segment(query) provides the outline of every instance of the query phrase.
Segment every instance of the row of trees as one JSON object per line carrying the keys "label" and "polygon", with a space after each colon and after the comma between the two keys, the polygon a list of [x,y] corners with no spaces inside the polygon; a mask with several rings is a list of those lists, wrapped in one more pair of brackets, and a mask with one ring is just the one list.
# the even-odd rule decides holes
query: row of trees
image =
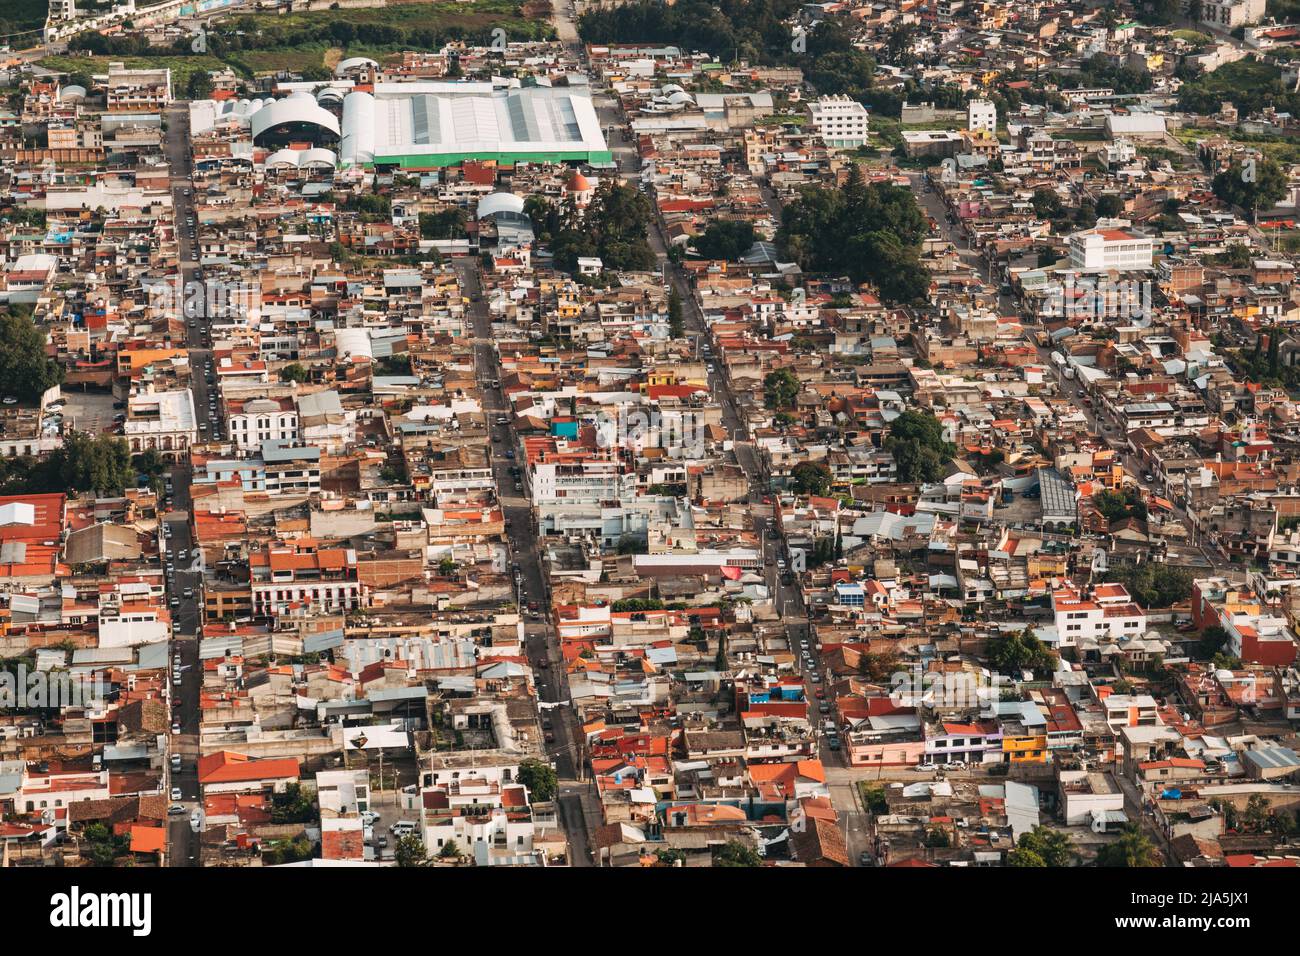
{"label": "row of trees", "polygon": [[264,51],[327,44],[347,50],[353,46],[373,52],[378,48],[437,50],[449,42],[465,40],[487,44],[493,28],[505,27],[513,40],[536,40],[554,38],[554,29],[547,21],[527,17],[520,6],[512,10],[477,13],[472,9],[463,17],[474,22],[436,22],[429,26],[427,13],[414,25],[392,22],[361,21],[347,13],[323,16],[308,24],[280,24],[248,16],[209,25],[204,49],[195,51],[191,37],[180,38],[167,47],[152,46],[141,34],[107,35],[89,30],[70,39],[69,50],[98,56],[147,57],[165,53],[176,56],[211,55],[221,60],[244,51]]}
{"label": "row of trees", "polygon": [[152,484],[161,474],[164,467],[156,452],[131,457],[126,440],[110,435],[91,436],[84,433],[73,433],[65,438],[64,445],[43,459],[26,456],[10,459],[0,459],[0,492],[7,494],[29,494],[91,491],[102,494],[120,494],[125,488],[134,486],[138,475],[143,474]]}

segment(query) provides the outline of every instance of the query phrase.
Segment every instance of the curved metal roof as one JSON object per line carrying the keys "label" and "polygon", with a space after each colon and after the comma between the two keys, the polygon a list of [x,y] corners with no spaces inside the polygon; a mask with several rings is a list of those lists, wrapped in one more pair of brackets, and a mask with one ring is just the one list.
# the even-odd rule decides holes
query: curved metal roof
{"label": "curved metal roof", "polygon": [[493,215],[505,212],[522,213],[524,208],[524,199],[510,192],[494,192],[480,199],[477,205],[476,213],[477,219],[483,219]]}
{"label": "curved metal roof", "polygon": [[252,114],[251,121],[251,131],[254,139],[269,129],[287,123],[300,123],[316,125],[328,130],[337,136],[340,131],[338,119],[331,113],[321,107],[310,93],[292,95],[286,98],[275,101]]}
{"label": "curved metal roof", "polygon": [[363,66],[378,66],[378,62],[368,57],[360,56],[342,59],[334,69],[334,76],[340,76],[353,69]]}

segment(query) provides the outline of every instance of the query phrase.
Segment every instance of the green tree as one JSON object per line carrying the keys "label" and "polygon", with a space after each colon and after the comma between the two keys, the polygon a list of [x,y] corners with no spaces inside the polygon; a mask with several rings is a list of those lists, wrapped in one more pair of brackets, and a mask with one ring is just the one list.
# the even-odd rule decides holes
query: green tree
{"label": "green tree", "polygon": [[1286,175],[1277,162],[1266,156],[1261,156],[1253,159],[1233,161],[1229,168],[1218,173],[1213,179],[1212,188],[1214,195],[1225,202],[1238,207],[1253,220],[1257,210],[1269,210],[1286,195],[1288,187]]}
{"label": "green tree", "polygon": [[290,382],[303,383],[309,381],[309,374],[307,369],[302,365],[298,363],[293,363],[282,368],[279,373],[280,379],[285,382]]}
{"label": "green tree", "polygon": [[26,310],[19,310],[12,306],[0,316],[0,382],[5,392],[29,401],[37,401],[45,391],[63,381],[63,369],[46,355],[46,334],[34,324]]}
{"label": "green tree", "polygon": [[668,312],[669,334],[672,339],[680,339],[684,337],[685,333],[682,300],[677,288],[673,286],[670,291],[668,299]]}
{"label": "green tree", "polygon": [[1046,187],[1038,187],[1031,197],[1031,204],[1038,217],[1048,219],[1056,219],[1065,214],[1065,207],[1058,193],[1053,189]]}
{"label": "green tree", "polygon": [[402,867],[417,867],[427,865],[428,853],[425,845],[421,837],[415,834],[408,834],[397,841],[394,852],[397,866]]}
{"label": "green tree", "polygon": [[453,839],[446,842],[439,851],[438,856],[442,859],[457,859],[462,855],[462,851],[456,841]]}
{"label": "green tree", "polygon": [[657,265],[657,258],[646,240],[646,232],[652,219],[652,207],[648,198],[635,187],[607,179],[601,182],[585,210],[580,210],[571,201],[559,205],[541,200],[525,203],[525,210],[538,226],[539,237],[549,245],[557,267],[572,274],[577,268],[577,259],[585,257],[600,257],[605,270],[651,270]]}
{"label": "green tree", "polygon": [[884,444],[885,449],[891,453],[895,462],[898,481],[906,483],[936,481],[943,477],[948,461],[956,451],[955,447],[943,438],[943,425],[932,415],[918,411],[906,411],[890,422],[889,433]]}
{"label": "green tree", "polygon": [[1095,208],[1096,216],[1100,218],[1115,218],[1123,212],[1123,202],[1119,196],[1108,193],[1103,195],[1096,201]]}
{"label": "green tree", "polygon": [[186,86],[187,97],[192,100],[205,100],[211,97],[214,87],[210,74],[205,70],[198,70],[191,74]]}
{"label": "green tree", "polygon": [[121,494],[126,487],[134,485],[136,473],[126,440],[110,435],[91,436],[84,433],[75,432],[65,438],[64,445],[55,451],[39,466],[35,479],[49,491],[92,491],[103,494]]}
{"label": "green tree", "polygon": [[777,410],[793,408],[801,386],[798,378],[789,369],[781,369],[766,374],[764,381],[764,397],[766,408]]}
{"label": "green tree", "polygon": [[304,823],[316,820],[318,816],[312,796],[297,783],[289,783],[283,792],[272,794],[271,819],[272,824],[287,824]]}
{"label": "green tree", "polygon": [[1030,629],[1026,628],[1021,632],[991,641],[988,647],[987,656],[990,663],[997,671],[1004,673],[1013,673],[1031,669],[1036,675],[1049,673],[1055,668],[1056,658],[1043,642],[1034,635]]}
{"label": "green tree", "polygon": [[678,849],[671,847],[656,849],[656,860],[660,866],[666,866],[670,867],[684,864],[686,858],[684,852]]}
{"label": "green tree", "polygon": [[1201,632],[1198,647],[1198,656],[1207,659],[1212,658],[1223,650],[1228,640],[1228,634],[1223,627],[1216,625],[1205,628]]}
{"label": "green tree", "polygon": [[1270,814],[1270,808],[1267,798],[1262,794],[1252,794],[1248,801],[1246,807],[1241,816],[1241,825],[1247,831],[1255,833],[1263,833],[1268,829]]}
{"label": "green tree", "polygon": [[558,781],[555,769],[549,764],[530,757],[520,763],[517,776],[517,780],[528,788],[531,802],[552,800],[558,790]]}
{"label": "green tree", "polygon": [[1122,583],[1136,602],[1145,608],[1164,608],[1183,603],[1190,598],[1192,583],[1195,575],[1192,569],[1151,561],[1136,565],[1127,564],[1111,567],[1104,576],[1104,581]]}
{"label": "green tree", "polygon": [[1063,867],[1072,865],[1078,857],[1068,835],[1060,831],[1041,825],[1035,825],[1032,830],[1022,835],[1015,849],[1008,854],[1007,862],[1009,866],[1020,867]]}
{"label": "green tree", "polygon": [[151,449],[132,457],[132,465],[139,475],[143,476],[155,494],[161,495],[164,485],[164,477],[168,468],[168,464],[158,451]]}
{"label": "green tree", "polygon": [[821,496],[825,496],[829,490],[833,477],[831,470],[827,465],[819,462],[802,462],[792,469],[791,474],[794,493]]}
{"label": "green tree", "polygon": [[646,553],[647,543],[645,536],[634,533],[628,532],[621,535],[618,541],[617,548],[617,553],[621,555],[636,554],[642,554]]}
{"label": "green tree", "polygon": [[704,231],[693,240],[694,249],[703,257],[709,259],[738,260],[753,246],[755,239],[755,230],[751,223],[741,220],[716,219],[709,222]]}
{"label": "green tree", "polygon": [[1101,848],[1096,857],[1097,865],[1103,867],[1119,867],[1137,868],[1157,866],[1158,857],[1155,849],[1138,824],[1130,823],[1124,827],[1118,840]]}
{"label": "green tree", "polygon": [[758,867],[762,865],[762,859],[754,849],[742,842],[735,840],[730,840],[721,847],[716,850],[713,856],[713,866],[718,867]]}
{"label": "green tree", "polygon": [[1141,492],[1135,486],[1124,492],[1105,490],[1096,493],[1093,497],[1093,504],[1108,521],[1113,522],[1132,517],[1145,519],[1147,515],[1147,508],[1141,497]]}
{"label": "green tree", "polygon": [[928,224],[911,191],[888,183],[865,183],[860,167],[854,166],[844,187],[837,190],[818,187],[805,188],[797,199],[785,205],[776,241],[783,251],[807,270],[847,275],[855,282],[871,282],[888,303],[919,304],[926,300],[930,284],[929,272],[920,263],[920,244],[928,233]]}
{"label": "green tree", "polygon": [[418,219],[421,239],[456,239],[465,237],[466,214],[464,210],[458,207],[452,207],[433,213],[420,213]]}

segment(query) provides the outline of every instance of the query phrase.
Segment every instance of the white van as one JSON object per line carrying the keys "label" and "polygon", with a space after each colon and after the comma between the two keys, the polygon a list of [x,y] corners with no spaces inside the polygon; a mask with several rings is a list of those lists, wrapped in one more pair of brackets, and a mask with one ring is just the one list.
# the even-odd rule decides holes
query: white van
{"label": "white van", "polygon": [[389,828],[391,834],[395,837],[399,839],[414,833],[417,829],[417,824],[413,821],[403,820],[391,824]]}

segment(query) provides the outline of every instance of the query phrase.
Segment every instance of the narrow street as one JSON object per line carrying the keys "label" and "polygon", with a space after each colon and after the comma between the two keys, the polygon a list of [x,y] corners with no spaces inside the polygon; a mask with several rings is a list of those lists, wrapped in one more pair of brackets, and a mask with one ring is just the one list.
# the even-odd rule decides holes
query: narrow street
{"label": "narrow street", "polygon": [[[172,505],[162,518],[168,532],[164,538],[165,562],[168,594],[174,626],[171,648],[174,659],[179,655],[181,684],[168,683],[171,699],[171,721],[180,723],[180,733],[169,733],[168,742],[168,789],[180,787],[185,815],[168,815],[168,855],[171,866],[199,866],[198,837],[192,832],[189,814],[199,808],[197,772],[200,689],[203,683],[198,651],[201,632],[202,581],[201,559],[194,546],[190,521],[190,472],[187,462],[178,464],[167,473]],[[180,255],[179,302],[173,306],[185,315],[196,417],[207,429],[207,385],[201,371],[212,354],[198,347],[204,333],[205,310],[184,308],[193,295],[198,271],[198,251],[187,222],[194,219],[188,128],[188,104],[179,101],[166,111],[165,149],[171,171],[171,187]],[[174,774],[169,767],[172,754],[181,756],[181,770]]]}
{"label": "narrow street", "polygon": [[[482,293],[479,258],[466,256],[455,261],[456,272],[471,301],[469,308],[475,353],[476,373],[484,400],[484,410],[492,436],[489,454],[505,517],[511,560],[523,579],[516,592],[524,620],[525,646],[534,666],[539,701],[552,706],[542,708],[541,719],[550,725],[555,741],[545,746],[554,763],[561,793],[557,795],[557,810],[568,840],[574,865],[589,866],[587,828],[581,802],[566,797],[579,782],[583,767],[581,739],[574,712],[568,705],[564,663],[549,615],[550,604],[530,499],[523,493],[522,466],[505,454],[513,446],[508,425],[496,422],[509,419],[509,406],[500,388],[502,373],[499,355],[494,344],[490,317]],[[537,604],[537,617],[529,609],[530,603]]]}

